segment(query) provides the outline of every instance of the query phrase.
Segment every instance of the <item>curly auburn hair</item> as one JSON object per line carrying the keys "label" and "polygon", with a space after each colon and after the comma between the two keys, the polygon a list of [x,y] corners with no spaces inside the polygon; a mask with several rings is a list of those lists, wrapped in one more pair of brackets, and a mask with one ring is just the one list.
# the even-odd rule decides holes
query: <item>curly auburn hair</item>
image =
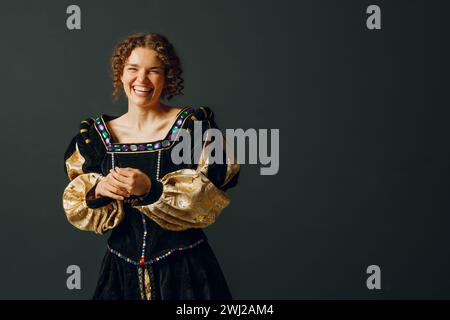
{"label": "curly auburn hair", "polygon": [[184,88],[184,80],[181,76],[182,72],[181,63],[179,58],[173,46],[166,37],[160,34],[154,33],[142,34],[144,33],[137,33],[128,36],[118,43],[115,47],[111,61],[113,84],[113,91],[112,95],[113,101],[117,100],[123,86],[120,78],[121,78],[126,61],[134,49],[140,47],[156,50],[159,59],[162,63],[164,68],[165,82],[164,88],[160,96],[169,100],[174,96],[179,95],[183,95],[182,91]]}

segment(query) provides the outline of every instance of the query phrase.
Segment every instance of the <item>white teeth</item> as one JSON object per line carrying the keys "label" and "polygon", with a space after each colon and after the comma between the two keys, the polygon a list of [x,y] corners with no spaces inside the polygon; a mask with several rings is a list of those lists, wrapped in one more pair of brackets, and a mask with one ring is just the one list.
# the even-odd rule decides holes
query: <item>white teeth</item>
{"label": "white teeth", "polygon": [[135,86],[136,87],[133,87],[134,90],[140,92],[149,92],[153,89],[152,88],[148,88]]}

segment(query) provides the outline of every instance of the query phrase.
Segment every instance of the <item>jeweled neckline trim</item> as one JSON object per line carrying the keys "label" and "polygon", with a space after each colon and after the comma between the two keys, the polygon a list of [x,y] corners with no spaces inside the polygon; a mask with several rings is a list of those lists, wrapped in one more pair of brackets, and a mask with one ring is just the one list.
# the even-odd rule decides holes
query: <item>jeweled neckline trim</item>
{"label": "jeweled neckline trim", "polygon": [[151,142],[141,143],[116,143],[112,141],[112,137],[104,120],[104,114],[101,115],[94,120],[95,127],[101,138],[108,152],[121,153],[146,152],[154,152],[171,147],[176,140],[179,134],[179,129],[184,125],[185,121],[193,112],[193,108],[189,106],[180,110],[170,130],[164,139]]}

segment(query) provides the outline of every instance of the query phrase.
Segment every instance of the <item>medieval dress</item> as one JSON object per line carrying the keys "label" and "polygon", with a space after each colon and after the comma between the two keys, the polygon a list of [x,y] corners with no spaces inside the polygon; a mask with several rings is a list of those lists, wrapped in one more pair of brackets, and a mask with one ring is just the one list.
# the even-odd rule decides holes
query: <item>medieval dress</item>
{"label": "medieval dress", "polygon": [[[170,130],[163,140],[141,143],[118,143],[106,124],[117,116],[103,114],[96,118],[83,120],[78,133],[72,139],[64,155],[65,169],[69,182],[63,193],[63,207],[68,221],[78,229],[103,234],[110,231],[106,253],[101,264],[99,276],[93,299],[189,300],[214,299],[232,299],[225,277],[202,229],[214,223],[223,209],[229,205],[230,199],[225,191],[237,184],[240,168],[226,146],[226,140],[222,138],[222,148],[211,151],[214,139],[208,138],[210,128],[217,128],[212,110],[207,107],[194,108],[187,106],[180,110]],[[115,167],[125,167],[138,168],[151,179],[151,191],[143,196],[131,196],[125,200],[118,200],[103,196],[95,198],[95,185]],[[183,141],[181,131],[191,136],[190,153],[184,154],[185,149],[179,153],[192,161],[173,161],[171,155],[173,148]],[[201,141],[193,135],[201,123]],[[218,156],[223,161],[210,161],[211,155]],[[200,152],[194,152],[199,147]]]}

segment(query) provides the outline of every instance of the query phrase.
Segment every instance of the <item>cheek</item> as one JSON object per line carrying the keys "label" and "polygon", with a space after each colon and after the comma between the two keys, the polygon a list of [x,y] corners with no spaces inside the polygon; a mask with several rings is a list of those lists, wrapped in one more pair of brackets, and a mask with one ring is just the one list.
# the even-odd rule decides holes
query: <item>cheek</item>
{"label": "cheek", "polygon": [[129,96],[131,93],[130,84],[131,82],[129,78],[125,74],[122,78],[122,83],[123,89],[126,95]]}
{"label": "cheek", "polygon": [[163,75],[156,75],[156,76],[152,78],[152,83],[153,83],[155,87],[163,87],[165,79]]}
{"label": "cheek", "polygon": [[133,76],[129,74],[127,74],[125,73],[122,77],[122,82],[124,85],[125,86],[129,85],[133,80]]}

